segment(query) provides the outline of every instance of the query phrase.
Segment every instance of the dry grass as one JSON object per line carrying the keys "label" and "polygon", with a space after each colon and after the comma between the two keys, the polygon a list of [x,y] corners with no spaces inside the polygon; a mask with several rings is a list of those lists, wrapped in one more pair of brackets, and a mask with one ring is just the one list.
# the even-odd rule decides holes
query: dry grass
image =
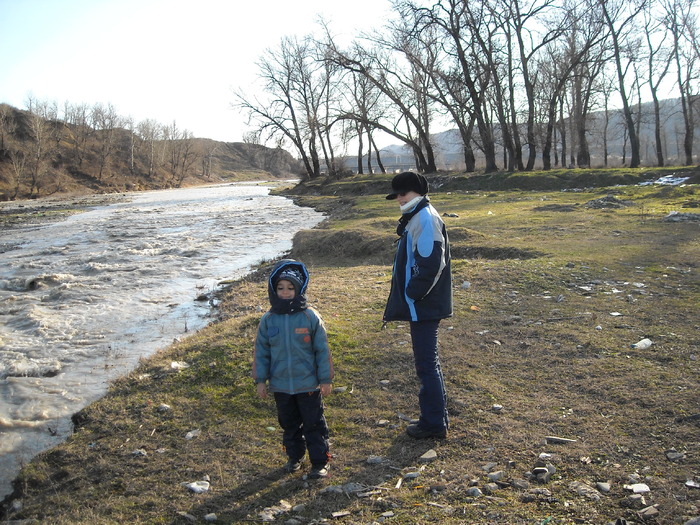
{"label": "dry grass", "polygon": [[[337,387],[348,387],[326,399],[334,458],[330,479],[308,483],[302,475],[282,475],[283,458],[272,401],[256,399],[249,375],[253,339],[261,308],[266,308],[265,269],[232,286],[222,306],[222,321],[145,361],[139,369],[115,383],[109,395],[76,415],[77,430],[66,443],[39,456],[23,470],[15,488],[23,510],[7,513],[7,519],[37,519],[47,523],[203,523],[206,514],[215,513],[220,524],[260,521],[260,512],[284,500],[297,509],[279,515],[278,522],[317,523],[327,519],[339,523],[602,524],[619,518],[641,523],[640,510],[653,506],[659,512],[646,523],[677,524],[699,514],[700,490],[686,486],[686,480],[700,481],[699,300],[698,262],[700,258],[698,223],[663,223],[665,213],[700,198],[698,187],[668,189],[630,188],[575,193],[517,192],[434,194],[437,210],[458,216],[445,218],[453,235],[455,317],[441,323],[441,353],[450,399],[451,431],[444,441],[415,441],[405,436],[402,415],[417,416],[417,388],[407,327],[395,322],[382,329],[381,317],[388,289],[396,209],[379,195],[305,198],[307,202],[339,211],[317,231],[299,234],[292,254],[310,264],[310,300],[325,318],[334,355]],[[526,478],[541,453],[549,453],[556,472],[548,483],[517,489],[509,483]],[[501,486],[477,499],[466,494],[472,484],[486,491],[488,463],[505,474]],[[377,492],[366,497],[321,492],[324,487],[357,482]],[[585,204],[611,192],[634,205],[618,209],[588,209]],[[630,503],[627,486],[635,475],[652,490],[642,502]],[[594,499],[576,492],[577,482],[593,487],[598,482],[610,482],[611,491]],[[209,476],[212,490],[202,495],[191,494],[180,484]],[[629,345],[647,335],[655,345],[638,351]],[[436,461],[421,465],[419,457],[432,447],[437,453]],[[544,438],[555,435],[576,440],[568,444],[550,444]],[[421,468],[419,478],[396,484],[403,474]],[[191,367],[175,373],[171,361],[186,361]],[[670,462],[666,452],[673,449],[685,456]],[[370,455],[386,458],[382,464],[368,464]],[[201,429],[197,438],[185,440],[186,432]]]}

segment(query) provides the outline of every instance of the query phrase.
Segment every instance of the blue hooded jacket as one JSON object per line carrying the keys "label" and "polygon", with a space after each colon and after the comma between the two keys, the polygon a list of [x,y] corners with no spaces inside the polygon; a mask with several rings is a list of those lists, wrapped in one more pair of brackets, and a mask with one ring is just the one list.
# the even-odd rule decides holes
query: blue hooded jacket
{"label": "blue hooded jacket", "polygon": [[[253,378],[256,383],[269,381],[269,391],[295,394],[316,391],[320,384],[331,384],[334,372],[326,331],[321,316],[312,308],[307,306],[305,295],[309,279],[308,272],[303,263],[289,259],[285,259],[278,262],[273,269],[268,280],[268,292],[271,308],[261,319],[256,338],[253,369]],[[277,282],[280,278],[287,279],[295,284],[296,293],[294,299],[284,301],[278,297],[276,291]]]}

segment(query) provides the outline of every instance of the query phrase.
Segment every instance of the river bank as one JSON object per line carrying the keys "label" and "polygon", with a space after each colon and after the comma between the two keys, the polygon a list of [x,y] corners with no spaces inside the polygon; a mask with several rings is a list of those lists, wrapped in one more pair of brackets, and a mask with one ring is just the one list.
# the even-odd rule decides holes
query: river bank
{"label": "river bank", "polygon": [[64,217],[90,209],[97,206],[101,206],[123,201],[129,198],[127,193],[113,194],[65,195],[32,200],[12,201],[0,202],[0,229],[29,224],[35,224],[59,220]]}
{"label": "river bank", "polygon": [[[379,193],[294,196],[303,203],[334,214],[319,227],[296,235],[292,253],[311,268],[310,300],[326,320],[337,373],[336,390],[326,401],[334,458],[330,479],[310,483],[303,474],[284,476],[274,406],[255,397],[250,378],[251,345],[261,311],[267,308],[265,268],[231,285],[223,305],[224,319],[144,361],[139,369],[115,382],[108,395],[74,416],[75,432],[66,443],[45,453],[26,466],[15,485],[15,496],[6,502],[7,519],[35,519],[53,523],[170,523],[258,521],[272,517],[281,522],[396,523],[606,523],[621,519],[673,525],[698,516],[700,478],[697,307],[700,303],[698,225],[663,222],[666,214],[700,201],[700,192],[694,186],[681,188],[607,188],[574,192],[434,192],[432,200],[447,222],[453,247],[455,316],[441,327],[441,348],[453,425],[446,441],[413,441],[404,434],[406,420],[416,416],[417,388],[406,326],[396,322],[381,331],[381,314],[388,289],[396,210]],[[589,204],[611,195],[624,206],[598,208]],[[198,494],[182,484],[207,480],[210,489]],[[647,349],[633,349],[630,345],[647,336],[654,343]],[[538,467],[549,473],[538,480]]]}
{"label": "river bank", "polygon": [[76,201],[69,199],[41,204],[36,208],[55,212],[24,213],[30,219],[0,230],[0,249],[4,262],[0,271],[0,497],[8,494],[10,481],[35,454],[63,442],[72,432],[70,416],[106,393],[111,381],[133,370],[143,359],[180,337],[212,323],[220,283],[242,276],[261,260],[273,258],[289,250],[295,229],[314,226],[324,217],[310,209],[300,209],[288,199],[270,195],[267,185],[248,183],[133,193],[118,201],[98,199]]}

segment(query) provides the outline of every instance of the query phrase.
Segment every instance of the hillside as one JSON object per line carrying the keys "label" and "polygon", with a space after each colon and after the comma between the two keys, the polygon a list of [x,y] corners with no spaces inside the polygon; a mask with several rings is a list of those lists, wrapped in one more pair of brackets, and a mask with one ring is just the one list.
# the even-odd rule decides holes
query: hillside
{"label": "hillside", "polygon": [[177,133],[170,129],[149,129],[131,130],[120,127],[96,129],[86,125],[79,126],[61,121],[44,119],[35,114],[2,104],[0,108],[0,200],[35,198],[58,194],[82,194],[157,189],[244,179],[299,176],[298,162],[286,150],[269,148],[261,145],[237,142],[231,143],[191,137],[186,133]]}

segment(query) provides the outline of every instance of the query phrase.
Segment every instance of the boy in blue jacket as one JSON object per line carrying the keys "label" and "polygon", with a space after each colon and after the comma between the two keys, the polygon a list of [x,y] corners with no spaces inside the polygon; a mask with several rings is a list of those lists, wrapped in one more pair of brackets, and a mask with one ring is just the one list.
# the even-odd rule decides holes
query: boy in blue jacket
{"label": "boy in blue jacket", "polygon": [[329,448],[329,432],[325,417],[322,397],[332,392],[333,366],[325,328],[322,319],[316,310],[307,306],[305,295],[309,280],[308,271],[303,263],[286,258],[275,265],[268,279],[268,292],[271,308],[261,319],[255,343],[253,375],[258,395],[263,398],[267,397],[268,385],[275,398],[279,423],[283,430],[283,446],[289,459],[284,468],[286,472],[294,472],[299,470],[307,449],[312,466],[309,477],[315,479],[328,476]]}

